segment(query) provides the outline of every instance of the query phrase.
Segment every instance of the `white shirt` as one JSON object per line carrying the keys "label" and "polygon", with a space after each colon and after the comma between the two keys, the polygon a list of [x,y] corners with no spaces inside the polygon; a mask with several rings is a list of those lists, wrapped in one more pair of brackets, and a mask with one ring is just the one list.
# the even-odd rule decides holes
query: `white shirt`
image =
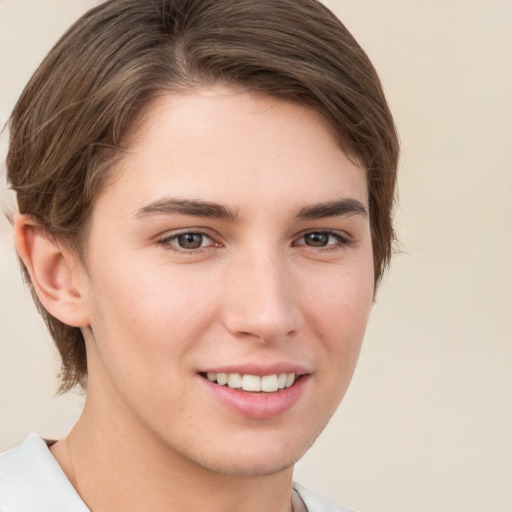
{"label": "white shirt", "polygon": [[[45,441],[35,434],[31,434],[21,445],[0,454],[0,512],[90,512],[72,485],[51,453]],[[294,483],[293,488],[292,500],[294,512],[351,512],[311,492],[298,484]]]}

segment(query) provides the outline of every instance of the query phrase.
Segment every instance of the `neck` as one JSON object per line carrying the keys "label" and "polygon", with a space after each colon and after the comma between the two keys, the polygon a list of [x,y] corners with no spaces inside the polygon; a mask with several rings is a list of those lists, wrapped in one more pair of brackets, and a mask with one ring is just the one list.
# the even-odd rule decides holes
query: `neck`
{"label": "neck", "polygon": [[270,512],[291,512],[291,499],[292,467],[271,475],[245,476],[218,473],[205,468],[187,459],[168,446],[153,433],[148,431],[135,420],[130,422],[120,421],[119,408],[114,415],[111,407],[102,407],[100,398],[91,407],[91,399],[98,397],[89,395],[82,416],[66,439],[54,446],[52,452],[84,501],[93,512],[127,512],[145,509],[157,512],[207,510],[211,512],[254,512],[264,510]]}

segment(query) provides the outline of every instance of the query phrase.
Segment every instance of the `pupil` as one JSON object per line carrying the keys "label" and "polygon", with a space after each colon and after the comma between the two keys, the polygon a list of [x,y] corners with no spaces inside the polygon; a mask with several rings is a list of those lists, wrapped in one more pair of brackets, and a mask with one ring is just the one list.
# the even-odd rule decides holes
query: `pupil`
{"label": "pupil", "polygon": [[192,249],[201,247],[202,243],[202,235],[200,234],[187,233],[179,236],[178,238],[178,242],[181,248]]}
{"label": "pupil", "polygon": [[328,242],[329,236],[328,234],[322,233],[311,233],[307,235],[306,236],[306,241],[308,245],[313,246],[326,246]]}

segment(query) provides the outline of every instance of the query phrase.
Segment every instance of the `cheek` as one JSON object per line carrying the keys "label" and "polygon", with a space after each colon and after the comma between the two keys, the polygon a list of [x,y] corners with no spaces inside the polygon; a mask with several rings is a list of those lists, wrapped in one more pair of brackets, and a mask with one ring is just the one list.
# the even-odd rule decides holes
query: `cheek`
{"label": "cheek", "polygon": [[343,398],[351,380],[359,355],[361,346],[373,301],[373,269],[371,265],[364,265],[358,270],[352,267],[344,269],[338,268],[327,278],[316,281],[317,285],[310,293],[304,309],[307,313],[306,323],[309,324],[308,341],[310,349],[315,351],[317,358],[317,370],[312,377],[321,391],[322,400],[316,400],[314,413],[319,420],[319,424],[325,425]]}
{"label": "cheek", "polygon": [[328,375],[333,391],[343,393],[348,385],[357,361],[373,302],[373,268],[371,263],[348,269],[336,269],[329,278],[322,280],[323,286],[318,286],[311,292],[307,301],[309,305],[308,313],[309,323],[313,331],[313,339],[320,340],[322,346],[320,354],[321,364]]}
{"label": "cheek", "polygon": [[[317,280],[315,288],[311,287],[308,300],[312,313],[317,320],[316,324],[327,331],[333,336],[336,332],[340,335],[346,334],[348,338],[360,338],[364,333],[373,302],[373,292],[374,286],[372,265],[367,265],[354,269],[336,269],[322,280]],[[357,336],[359,332],[361,336]]]}
{"label": "cheek", "polygon": [[180,350],[193,344],[213,313],[211,306],[213,301],[209,298],[208,289],[202,289],[187,277],[187,273],[174,272],[162,266],[150,266],[146,267],[126,265],[121,263],[108,269],[105,265],[93,278],[94,285],[91,290],[91,310],[92,326],[101,349],[106,353],[111,347],[123,352],[127,359],[131,353],[139,362],[147,361],[154,365],[155,360],[162,361],[179,358]]}
{"label": "cheek", "polygon": [[193,360],[190,356],[203,335],[207,322],[205,301],[198,298],[177,275],[173,279],[160,269],[141,271],[129,280],[119,267],[96,276],[92,299],[93,309],[91,326],[95,337],[96,356],[93,360],[94,367],[90,368],[96,383],[108,383],[130,408],[137,410],[150,417],[157,417],[166,403],[173,401],[176,412],[182,403],[175,396],[187,396],[188,390],[183,384],[182,377],[193,368]]}

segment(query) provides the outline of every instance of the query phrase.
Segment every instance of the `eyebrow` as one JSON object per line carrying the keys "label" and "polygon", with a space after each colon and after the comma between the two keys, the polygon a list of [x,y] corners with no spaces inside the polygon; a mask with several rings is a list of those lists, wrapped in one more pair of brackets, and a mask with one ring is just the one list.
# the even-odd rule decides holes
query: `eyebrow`
{"label": "eyebrow", "polygon": [[367,219],[369,215],[368,209],[364,204],[357,200],[352,198],[343,198],[343,199],[331,201],[326,203],[321,203],[308,206],[301,209],[297,215],[297,220],[313,220],[331,217],[360,215]]}
{"label": "eyebrow", "polygon": [[171,198],[164,198],[155,201],[141,208],[135,212],[135,217],[141,218],[153,215],[164,214],[170,215],[174,214],[195,216],[199,217],[214,218],[232,222],[236,222],[239,216],[237,211],[233,210],[228,207],[213,202],[189,199]]}
{"label": "eyebrow", "polygon": [[[171,215],[176,214],[219,219],[231,222],[235,222],[239,220],[239,216],[238,211],[217,203],[206,201],[190,199],[183,199],[170,197],[157,200],[135,211],[135,218],[142,218],[154,215]],[[360,215],[366,218],[369,216],[368,209],[364,204],[357,200],[352,198],[344,198],[324,203],[320,203],[307,206],[301,209],[295,216],[296,220],[313,220],[331,217]]]}

